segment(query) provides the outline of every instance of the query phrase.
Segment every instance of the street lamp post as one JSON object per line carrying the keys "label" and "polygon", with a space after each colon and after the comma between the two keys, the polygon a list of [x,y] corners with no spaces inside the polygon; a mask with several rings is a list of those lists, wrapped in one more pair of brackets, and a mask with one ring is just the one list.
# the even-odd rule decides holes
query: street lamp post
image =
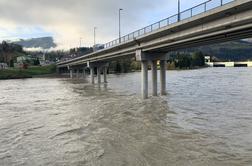
{"label": "street lamp post", "polygon": [[96,44],[96,31],[97,27],[94,27],[94,48]]}
{"label": "street lamp post", "polygon": [[124,10],[120,8],[119,11],[119,43],[121,43],[121,11]]}
{"label": "street lamp post", "polygon": [[181,20],[180,15],[180,0],[178,0],[178,21],[180,21]]}
{"label": "street lamp post", "polygon": [[80,49],[82,45],[82,37],[80,37],[80,41],[79,45],[80,43]]}

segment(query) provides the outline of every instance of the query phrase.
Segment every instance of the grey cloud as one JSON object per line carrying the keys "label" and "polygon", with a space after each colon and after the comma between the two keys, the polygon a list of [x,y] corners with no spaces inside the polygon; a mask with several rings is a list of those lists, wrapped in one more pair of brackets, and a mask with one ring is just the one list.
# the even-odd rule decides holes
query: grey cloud
{"label": "grey cloud", "polygon": [[[151,17],[156,16],[158,20],[167,16],[171,13],[176,11],[176,7],[175,6],[176,0],[158,0],[154,1],[148,0],[79,0],[0,0],[0,19],[10,20],[18,25],[23,25],[47,27],[53,27],[59,34],[67,37],[64,27],[69,27],[68,30],[76,31],[76,36],[79,32],[79,36],[85,36],[87,41],[85,42],[90,42],[92,35],[92,30],[94,26],[98,26],[98,37],[101,42],[105,42],[105,40],[109,40],[117,37],[118,23],[118,9],[123,7],[122,18],[123,33],[127,33],[150,23],[150,20],[153,21]],[[171,8],[173,5],[175,8]]]}

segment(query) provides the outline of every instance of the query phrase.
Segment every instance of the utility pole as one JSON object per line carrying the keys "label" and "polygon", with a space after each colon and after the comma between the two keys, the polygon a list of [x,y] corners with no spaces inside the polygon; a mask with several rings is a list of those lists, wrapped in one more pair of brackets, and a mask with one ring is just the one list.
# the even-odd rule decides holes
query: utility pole
{"label": "utility pole", "polygon": [[121,11],[124,10],[120,8],[119,11],[119,43],[121,43]]}

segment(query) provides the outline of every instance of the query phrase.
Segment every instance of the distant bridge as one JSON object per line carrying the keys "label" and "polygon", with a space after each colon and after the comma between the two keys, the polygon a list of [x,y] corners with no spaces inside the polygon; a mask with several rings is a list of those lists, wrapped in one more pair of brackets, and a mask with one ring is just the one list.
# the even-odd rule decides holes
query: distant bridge
{"label": "distant bridge", "polygon": [[141,29],[115,40],[105,44],[105,48],[101,50],[67,61],[57,63],[58,71],[69,70],[70,77],[73,77],[73,70],[75,69],[78,74],[81,69],[84,76],[86,71],[82,68],[89,68],[91,73],[90,77],[93,84],[94,82],[94,69],[97,68],[98,85],[101,83],[101,71],[103,68],[104,82],[107,82],[107,69],[109,61],[125,56],[135,56],[137,61],[141,61],[142,73],[142,96],[144,99],[148,97],[148,63],[150,62],[152,70],[152,91],[153,96],[157,96],[157,61],[160,61],[160,77],[161,87],[160,91],[161,95],[166,95],[166,64],[168,57],[166,53],[180,49],[205,45],[252,37],[252,0],[211,0],[189,9]]}

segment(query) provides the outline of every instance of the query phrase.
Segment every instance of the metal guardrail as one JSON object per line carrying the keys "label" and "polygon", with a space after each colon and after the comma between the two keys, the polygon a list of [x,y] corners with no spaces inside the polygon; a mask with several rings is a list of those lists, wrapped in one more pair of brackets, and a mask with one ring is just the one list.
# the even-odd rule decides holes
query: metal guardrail
{"label": "metal guardrail", "polygon": [[237,1],[235,0],[209,0],[205,2],[186,10],[162,20],[150,25],[138,30],[126,35],[122,37],[112,41],[105,44],[104,45],[104,49],[109,48],[126,42],[132,40],[137,37],[139,37],[157,30],[162,28],[173,24],[178,22],[206,12],[208,11],[224,5],[234,1]]}

